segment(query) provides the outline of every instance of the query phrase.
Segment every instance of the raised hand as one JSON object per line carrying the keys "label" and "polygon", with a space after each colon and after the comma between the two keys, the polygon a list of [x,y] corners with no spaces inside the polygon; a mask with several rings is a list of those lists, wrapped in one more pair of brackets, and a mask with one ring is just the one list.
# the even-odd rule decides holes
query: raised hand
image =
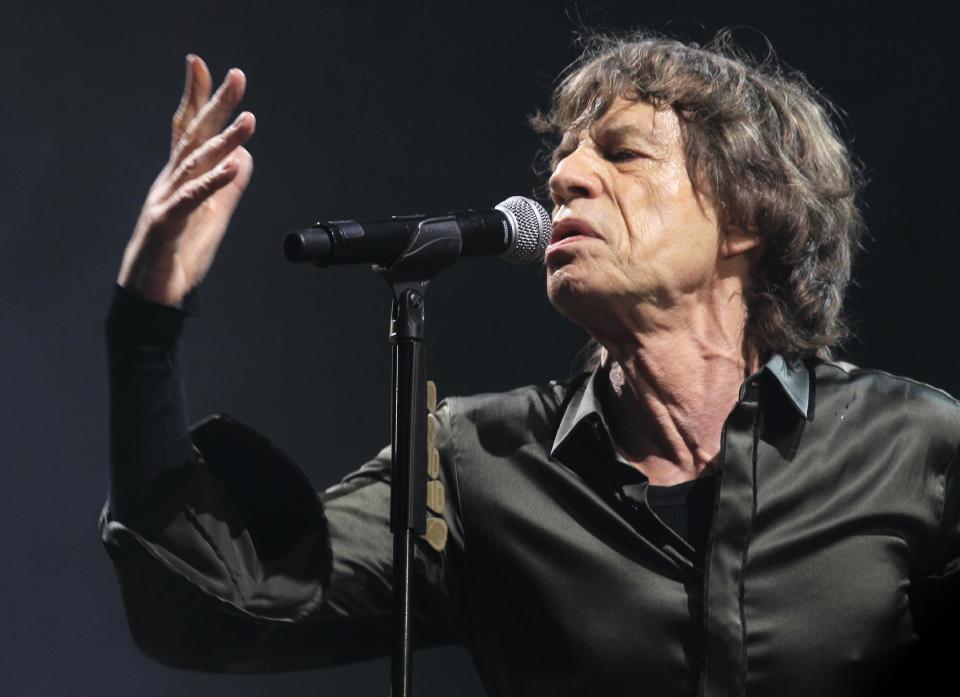
{"label": "raised hand", "polygon": [[211,96],[211,77],[204,60],[192,55],[186,58],[186,79],[182,99],[173,119],[170,159],[151,187],[132,236],[125,250],[117,282],[146,299],[175,306],[207,273],[235,209],[251,177],[253,166],[252,156],[243,146],[256,129],[253,113],[244,111],[225,129],[226,122],[241,100],[245,90],[246,78],[238,68],[231,69],[216,92]]}

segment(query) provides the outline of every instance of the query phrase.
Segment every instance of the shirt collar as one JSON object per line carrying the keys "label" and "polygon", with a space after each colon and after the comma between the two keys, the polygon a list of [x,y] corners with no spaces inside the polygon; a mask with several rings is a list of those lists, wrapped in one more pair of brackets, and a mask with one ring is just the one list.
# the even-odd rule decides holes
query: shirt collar
{"label": "shirt collar", "polygon": [[[582,384],[570,400],[565,410],[551,448],[551,456],[555,455],[558,450],[583,421],[589,421],[602,426],[609,435],[609,425],[604,418],[599,399],[599,387],[598,382],[601,372],[598,367]],[[748,381],[763,375],[773,379],[798,415],[809,421],[810,389],[810,380],[808,367],[801,362],[789,363],[781,354],[774,354],[757,374],[748,379]]]}
{"label": "shirt collar", "polygon": [[599,421],[609,434],[609,428],[603,417],[597,392],[597,383],[600,373],[599,366],[581,385],[569,401],[565,410],[556,434],[551,450],[551,456],[555,455],[558,449],[565,443],[580,424],[588,420]]}
{"label": "shirt collar", "polygon": [[800,360],[790,364],[781,354],[774,354],[763,367],[762,372],[774,378],[784,394],[798,413],[806,420],[810,420],[810,379],[808,367]]}

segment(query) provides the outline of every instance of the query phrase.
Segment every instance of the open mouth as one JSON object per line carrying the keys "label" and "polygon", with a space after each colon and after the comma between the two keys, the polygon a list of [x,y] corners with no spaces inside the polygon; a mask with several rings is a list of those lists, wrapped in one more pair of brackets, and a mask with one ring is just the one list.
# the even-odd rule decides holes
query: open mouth
{"label": "open mouth", "polygon": [[562,218],[554,222],[550,244],[551,247],[564,243],[567,243],[589,238],[601,239],[600,235],[584,220],[576,218]]}

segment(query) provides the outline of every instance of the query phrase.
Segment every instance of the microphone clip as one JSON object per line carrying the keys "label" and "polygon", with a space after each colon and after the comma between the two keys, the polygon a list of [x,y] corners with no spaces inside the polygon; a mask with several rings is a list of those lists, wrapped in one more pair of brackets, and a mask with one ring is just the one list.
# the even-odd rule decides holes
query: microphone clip
{"label": "microphone clip", "polygon": [[418,224],[407,245],[391,266],[387,267],[373,265],[373,269],[383,277],[394,290],[394,297],[398,298],[395,286],[407,286],[411,283],[426,285],[441,271],[459,258],[462,247],[462,238],[460,229],[453,215],[423,219]]}

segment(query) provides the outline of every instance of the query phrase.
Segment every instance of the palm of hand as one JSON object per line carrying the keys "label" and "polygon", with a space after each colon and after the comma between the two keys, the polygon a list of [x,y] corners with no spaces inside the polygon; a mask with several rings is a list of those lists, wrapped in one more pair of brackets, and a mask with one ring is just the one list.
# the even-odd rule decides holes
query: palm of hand
{"label": "palm of hand", "polygon": [[252,175],[253,159],[242,145],[253,134],[255,123],[252,113],[244,112],[228,127],[221,131],[227,118],[244,94],[245,78],[239,70],[231,70],[216,93],[210,98],[210,77],[205,65],[199,58],[190,55],[187,60],[187,79],[183,97],[173,121],[173,143],[170,160],[151,187],[133,235],[126,249],[118,278],[119,284],[152,301],[167,304],[178,304],[189,291],[199,283],[208,271],[234,211]]}

